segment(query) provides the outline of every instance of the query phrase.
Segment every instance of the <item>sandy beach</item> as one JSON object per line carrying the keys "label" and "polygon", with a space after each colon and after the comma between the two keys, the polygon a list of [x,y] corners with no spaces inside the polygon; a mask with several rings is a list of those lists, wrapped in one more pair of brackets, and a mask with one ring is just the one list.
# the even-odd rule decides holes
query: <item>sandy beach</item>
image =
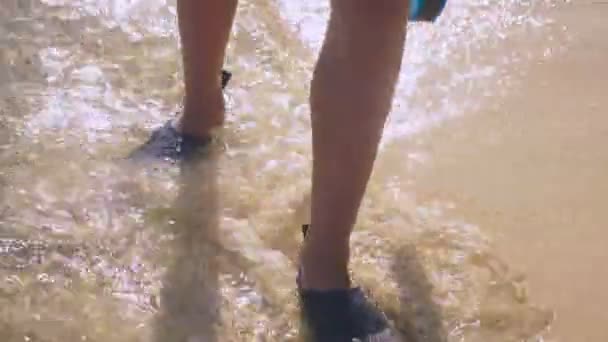
{"label": "sandy beach", "polygon": [[[163,342],[298,341],[299,325],[294,285],[301,224],[308,223],[311,149],[307,88],[328,10],[326,1],[241,0],[225,66],[235,75],[226,91],[229,116],[207,158],[189,167],[162,164],[143,169],[120,162],[148,136],[181,109],[183,90],[174,0],[4,0],[0,10],[0,342]],[[606,194],[608,190],[608,101],[607,97],[608,5],[601,1],[518,1],[452,0],[437,24],[410,24],[404,64],[385,138],[352,240],[354,281],[370,291],[405,342],[607,342],[608,271]]]}
{"label": "sandy beach", "polygon": [[608,321],[606,309],[608,303],[607,240],[608,215],[605,196],[608,190],[608,153],[605,148],[608,141],[608,70],[605,65],[608,54],[608,41],[600,36],[608,32],[608,5],[597,2],[574,1],[569,4],[556,7],[550,13],[557,23],[571,34],[568,41],[556,42],[567,46],[566,52],[535,60],[511,94],[489,108],[446,124],[422,135],[422,149],[431,155],[429,163],[417,168],[414,185],[422,198],[436,199],[438,193],[446,200],[454,201],[459,214],[491,231],[497,248],[513,267],[524,273],[530,288],[530,296],[556,311],[556,320],[552,327],[549,341],[579,342],[596,342],[608,340],[604,322]]}

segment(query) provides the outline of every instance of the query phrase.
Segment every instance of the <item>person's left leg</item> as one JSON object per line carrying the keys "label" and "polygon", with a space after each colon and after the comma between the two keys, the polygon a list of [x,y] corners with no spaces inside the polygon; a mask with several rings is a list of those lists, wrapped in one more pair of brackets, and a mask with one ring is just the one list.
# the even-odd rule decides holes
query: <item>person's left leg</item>
{"label": "person's left leg", "polygon": [[212,129],[222,125],[224,121],[224,101],[222,90],[228,80],[222,69],[227,45],[237,6],[237,0],[177,0],[178,18],[182,49],[185,91],[183,112],[175,122],[170,121],[155,130],[147,141],[130,154],[130,160],[150,159],[167,159],[175,161],[188,159],[210,142]]}
{"label": "person's left leg", "polygon": [[211,129],[222,125],[224,120],[224,104],[222,91],[221,72],[225,57],[225,52],[234,18],[237,6],[237,0],[178,0],[178,18],[182,49],[185,88],[184,109],[182,116],[178,120],[178,130],[185,134],[202,138],[206,137]]}

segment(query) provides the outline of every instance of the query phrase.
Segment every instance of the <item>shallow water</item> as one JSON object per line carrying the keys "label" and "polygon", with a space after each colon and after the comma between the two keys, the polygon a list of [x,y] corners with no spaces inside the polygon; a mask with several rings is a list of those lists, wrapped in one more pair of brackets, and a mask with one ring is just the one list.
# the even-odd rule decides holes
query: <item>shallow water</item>
{"label": "shallow water", "polygon": [[[241,1],[226,65],[235,74],[227,92],[229,107],[228,122],[208,159],[186,169],[164,166],[145,171],[121,163],[119,159],[144,140],[152,129],[178,112],[183,89],[173,1],[43,1],[5,0],[0,10],[0,237],[0,340],[11,341],[277,341],[298,340],[297,308],[293,290],[300,224],[307,222],[310,161],[307,85],[327,13],[324,3],[297,1]],[[416,143],[417,136],[436,126],[484,109],[510,94],[535,60],[563,53],[568,33],[551,22],[551,2],[523,3],[454,0],[436,25],[413,24],[408,34],[406,61],[384,143],[353,239],[355,279],[369,289],[408,341],[544,341],[554,311],[539,307],[526,290],[526,275],[511,271],[512,259],[493,246],[493,228],[454,212],[455,203],[441,199],[421,201],[412,184],[416,170],[427,162],[430,154]],[[508,49],[523,41],[527,49]]]}

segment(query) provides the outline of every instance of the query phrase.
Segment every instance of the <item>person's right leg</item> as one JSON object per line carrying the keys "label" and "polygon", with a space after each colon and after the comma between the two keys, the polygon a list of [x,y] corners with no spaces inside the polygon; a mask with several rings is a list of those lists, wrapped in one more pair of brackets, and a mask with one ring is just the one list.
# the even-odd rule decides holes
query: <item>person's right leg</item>
{"label": "person's right leg", "polygon": [[332,0],[331,16],[324,44],[314,74],[311,93],[313,148],[313,165],[311,223],[306,235],[301,257],[299,284],[304,317],[316,341],[350,341],[353,337],[364,338],[373,337],[380,342],[388,332],[388,324],[380,311],[368,303],[360,290],[351,288],[348,271],[350,235],[371,173],[387,115],[390,109],[395,85],[399,74],[404,47],[408,15],[408,0]]}
{"label": "person's right leg", "polygon": [[316,68],[312,84],[311,97],[313,144],[312,221],[302,254],[303,273],[302,284],[304,288],[326,289],[347,288],[349,284],[347,268],[349,256],[349,239],[366,186],[371,173],[387,115],[391,106],[394,88],[400,69],[405,40],[408,11],[408,0],[386,0],[380,1],[358,0],[332,0],[332,12],[325,41]]}

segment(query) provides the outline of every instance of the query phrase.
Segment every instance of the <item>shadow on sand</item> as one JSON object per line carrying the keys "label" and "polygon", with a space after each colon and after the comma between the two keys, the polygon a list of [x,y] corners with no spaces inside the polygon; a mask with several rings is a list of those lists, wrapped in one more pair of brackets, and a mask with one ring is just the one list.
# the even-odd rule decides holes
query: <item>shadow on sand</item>
{"label": "shadow on sand", "polygon": [[407,342],[443,342],[447,341],[447,336],[442,324],[442,316],[440,307],[432,300],[432,285],[426,275],[418,256],[415,246],[411,245],[407,245],[398,249],[393,261],[392,270],[393,276],[399,287],[399,296],[400,304],[399,311],[394,319],[397,327],[403,335]]}
{"label": "shadow on sand", "polygon": [[175,202],[176,219],[169,232],[175,236],[170,245],[170,258],[160,295],[161,307],[155,326],[154,340],[158,342],[172,341],[177,342],[202,342],[219,341],[216,330],[218,322],[221,297],[219,290],[219,264],[218,256],[221,251],[218,235],[218,200],[217,175],[218,159],[216,153],[212,152],[202,161],[186,165],[180,165],[179,194]]}

